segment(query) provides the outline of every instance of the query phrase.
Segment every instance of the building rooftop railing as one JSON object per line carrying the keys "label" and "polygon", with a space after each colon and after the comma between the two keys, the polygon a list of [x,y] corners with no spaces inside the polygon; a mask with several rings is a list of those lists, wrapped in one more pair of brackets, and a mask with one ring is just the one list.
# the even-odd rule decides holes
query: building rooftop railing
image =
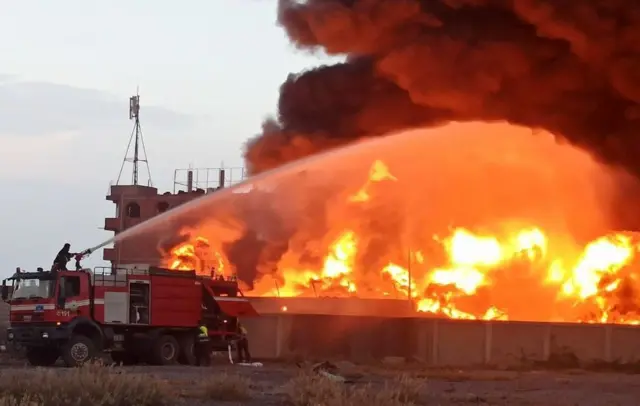
{"label": "building rooftop railing", "polygon": [[180,191],[186,191],[200,189],[207,191],[215,190],[222,187],[227,187],[244,181],[248,176],[245,168],[241,167],[224,167],[220,168],[200,168],[178,169],[174,170],[174,194]]}

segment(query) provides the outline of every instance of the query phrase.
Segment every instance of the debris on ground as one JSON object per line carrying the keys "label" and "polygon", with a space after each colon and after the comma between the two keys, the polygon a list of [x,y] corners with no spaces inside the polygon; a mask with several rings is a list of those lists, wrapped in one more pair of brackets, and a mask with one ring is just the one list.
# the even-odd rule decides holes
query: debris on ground
{"label": "debris on ground", "polygon": [[[335,382],[344,383],[353,383],[357,380],[363,376],[361,374],[345,373],[345,371],[341,371],[335,364],[327,361],[316,363],[308,367],[312,372],[329,379]],[[297,366],[302,369],[307,369],[303,363],[296,363]]]}
{"label": "debris on ground", "polygon": [[259,367],[263,367],[263,364],[259,362],[243,362],[235,363],[233,359],[232,352],[232,346],[230,343],[228,346],[228,357],[230,364],[235,365],[244,366]]}

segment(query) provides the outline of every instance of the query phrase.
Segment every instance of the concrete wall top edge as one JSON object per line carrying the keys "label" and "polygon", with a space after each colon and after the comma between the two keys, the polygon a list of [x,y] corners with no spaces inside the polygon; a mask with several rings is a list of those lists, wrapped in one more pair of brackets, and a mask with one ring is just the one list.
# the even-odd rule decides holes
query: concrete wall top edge
{"label": "concrete wall top edge", "polygon": [[[634,329],[640,327],[635,325],[595,323],[565,322],[556,321],[498,320],[475,320],[453,319],[444,316],[430,313],[416,312],[409,305],[410,301],[399,299],[369,299],[347,298],[314,298],[292,297],[248,297],[261,315],[308,315],[362,316],[397,318],[413,318],[423,320],[437,320],[443,323],[470,324],[513,325],[566,327],[574,327],[578,326],[588,329],[600,329],[607,326],[623,329]],[[283,306],[287,307],[287,311],[282,311]]]}

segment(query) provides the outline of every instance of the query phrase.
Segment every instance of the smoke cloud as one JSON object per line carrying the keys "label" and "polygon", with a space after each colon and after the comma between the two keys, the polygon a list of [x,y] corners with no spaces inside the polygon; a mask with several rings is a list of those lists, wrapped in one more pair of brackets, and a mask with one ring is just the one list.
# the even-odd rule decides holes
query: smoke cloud
{"label": "smoke cloud", "polygon": [[250,171],[258,173],[308,155],[362,138],[380,136],[395,130],[432,126],[452,121],[504,121],[533,128],[542,128],[587,151],[600,161],[619,168],[635,176],[640,175],[640,142],[636,135],[640,113],[640,7],[635,0],[598,0],[566,2],[545,0],[278,0],[278,21],[297,48],[346,56],[345,62],[290,75],[281,88],[277,117],[264,123],[262,133],[247,144],[245,158]]}
{"label": "smoke cloud", "polygon": [[[637,204],[640,200],[640,142],[636,135],[640,114],[640,7],[635,0],[592,0],[588,1],[522,0],[278,0],[278,22],[298,49],[345,57],[345,61],[290,75],[281,87],[277,116],[266,120],[261,133],[246,144],[245,159],[249,172],[256,174],[335,147],[404,130],[439,126],[451,122],[508,122],[520,129],[499,134],[492,128],[467,135],[467,129],[420,131],[433,137],[425,149],[406,147],[399,158],[381,157],[399,181],[376,184],[370,192],[376,197],[356,207],[346,203],[363,182],[329,164],[332,174],[313,173],[306,181],[284,183],[274,194],[255,195],[233,204],[230,216],[238,220],[236,235],[225,239],[222,249],[242,280],[253,287],[272,276],[281,287],[290,270],[302,278],[307,270],[320,270],[330,245],[346,230],[354,230],[359,238],[353,273],[357,286],[376,285],[372,274],[388,264],[412,264],[406,248],[421,247],[435,268],[442,254],[429,245],[436,234],[454,224],[499,234],[502,220],[516,219],[546,229],[560,258],[574,258],[586,242],[613,229],[640,230]],[[542,282],[534,297],[522,300],[520,285],[531,285],[530,274],[511,272],[495,276],[501,285],[486,300],[501,300],[522,318],[549,319],[527,314],[533,302],[554,312],[555,295]],[[624,313],[638,308],[637,291],[626,285],[615,295]],[[556,145],[552,137],[586,151],[590,157],[572,147]],[[491,145],[502,146],[503,156],[494,155]],[[333,177],[322,190],[320,176]]]}

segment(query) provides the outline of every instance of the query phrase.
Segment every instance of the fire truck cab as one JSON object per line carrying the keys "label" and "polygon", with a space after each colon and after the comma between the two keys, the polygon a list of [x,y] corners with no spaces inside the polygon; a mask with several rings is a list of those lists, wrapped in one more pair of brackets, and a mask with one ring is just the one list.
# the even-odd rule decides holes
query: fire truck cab
{"label": "fire truck cab", "polygon": [[195,271],[177,271],[150,266],[127,268],[97,268],[93,270],[18,272],[2,282],[2,297],[10,306],[10,327],[7,332],[8,339],[24,348],[29,363],[35,366],[50,366],[61,357],[66,366],[77,366],[107,351],[115,362],[125,364],[146,363],[162,365],[177,363],[190,364],[195,363],[194,344],[200,322],[206,323],[215,350],[226,350],[230,340],[235,336],[238,317],[256,316],[257,312],[247,299],[243,297],[236,280],[231,278],[198,276]]}

